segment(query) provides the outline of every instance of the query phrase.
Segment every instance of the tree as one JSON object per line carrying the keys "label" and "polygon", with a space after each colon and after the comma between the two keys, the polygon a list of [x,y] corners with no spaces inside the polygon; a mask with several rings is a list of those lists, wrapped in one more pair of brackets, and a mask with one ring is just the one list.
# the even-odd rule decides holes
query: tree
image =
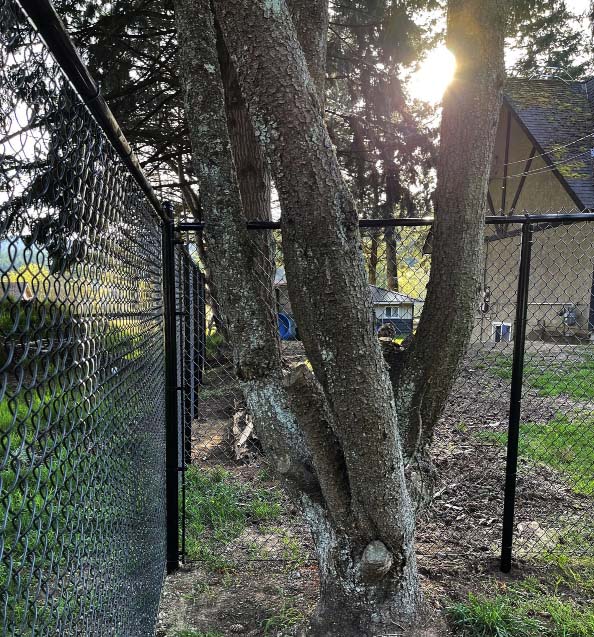
{"label": "tree", "polygon": [[[308,70],[321,63],[320,47],[302,49],[297,34],[305,29],[299,21],[328,9],[324,0],[316,0],[310,13],[291,13],[284,0],[214,0],[214,15],[207,0],[176,0],[176,12],[185,106],[214,276],[233,339],[236,372],[270,460],[302,506],[313,535],[320,563],[321,599],[311,625],[311,635],[369,635],[392,631],[395,623],[411,626],[420,610],[420,596],[414,549],[415,507],[432,474],[426,452],[470,333],[474,303],[479,286],[486,189],[503,85],[504,1],[449,0],[448,43],[458,58],[457,78],[445,98],[438,177],[438,219],[435,229],[434,256],[426,308],[413,345],[388,373],[380,347],[369,327],[370,308],[355,203],[344,180],[325,125],[317,87]],[[217,45],[217,27],[222,34],[259,142],[270,162],[282,207],[283,248],[291,302],[313,372],[303,365],[283,377],[274,326],[254,275],[256,258],[248,235],[224,107],[224,91]],[[443,321],[455,321],[460,330],[442,330]]]}
{"label": "tree", "polygon": [[509,31],[510,49],[520,55],[509,71],[512,75],[523,77],[546,74],[558,75],[565,78],[582,79],[592,72],[591,55],[592,42],[590,37],[584,37],[583,29],[576,28],[576,22],[585,16],[577,16],[569,9],[565,0],[546,0],[539,2],[532,0],[517,0],[514,4]]}

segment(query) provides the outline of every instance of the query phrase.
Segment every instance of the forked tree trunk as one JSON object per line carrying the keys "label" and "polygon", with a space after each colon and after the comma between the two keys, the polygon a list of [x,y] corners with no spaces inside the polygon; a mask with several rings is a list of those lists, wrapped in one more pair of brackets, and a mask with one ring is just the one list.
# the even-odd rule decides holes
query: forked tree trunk
{"label": "forked tree trunk", "polygon": [[[369,635],[389,632],[393,620],[406,626],[417,613],[419,594],[414,545],[414,516],[406,488],[393,396],[378,341],[371,329],[371,307],[354,202],[343,179],[319,107],[319,102],[285,2],[215,1],[217,16],[260,140],[264,140],[282,205],[283,250],[292,306],[315,377],[322,387],[320,403],[328,406],[332,432],[336,437],[345,471],[337,464],[333,478],[350,497],[345,522],[324,502],[325,517],[309,515],[322,570],[323,589],[317,616],[318,635]],[[295,408],[300,425],[307,429],[310,416]]]}
{"label": "forked tree trunk", "polygon": [[[432,392],[433,374],[443,368],[431,349],[440,343],[442,355],[450,362],[462,356],[465,339],[444,339],[442,330],[426,328],[429,340],[437,333],[439,341],[414,347],[406,362],[411,373],[400,377],[391,369],[399,404],[398,410],[379,344],[370,328],[371,308],[355,205],[342,176],[324,123],[317,94],[285,0],[213,0],[219,22],[257,136],[269,157],[282,204],[283,246],[291,301],[314,374],[302,365],[280,380],[280,363],[272,328],[250,273],[253,264],[225,120],[220,73],[214,49],[214,25],[208,0],[175,0],[184,79],[186,107],[195,163],[205,208],[208,248],[216,251],[213,268],[230,321],[238,375],[272,462],[288,479],[301,502],[314,537],[320,565],[321,598],[309,632],[318,637],[365,637],[403,632],[419,617],[420,597],[414,549],[414,514],[405,477],[406,465],[425,437],[424,409],[435,415],[445,381],[435,384],[438,398],[416,408],[423,380]],[[503,43],[499,14],[504,1],[451,0],[450,30],[460,43],[461,75],[478,83],[483,98],[474,89],[445,104],[444,121],[450,127],[454,110],[462,111],[461,120],[474,112],[480,126],[463,143],[481,147],[467,179],[460,179],[463,167],[452,149],[453,182],[440,178],[444,220],[457,213],[464,222],[454,230],[453,224],[438,224],[436,240],[456,243],[462,262],[455,270],[456,289],[444,283],[443,274],[434,275],[449,295],[431,287],[429,305],[459,299],[465,312],[471,304],[476,269],[480,270],[481,213],[489,167],[483,156],[491,153],[496,122],[490,120],[501,97],[500,77]],[[447,246],[439,264],[451,265],[452,253]],[[457,148],[458,141],[446,130],[446,142]],[[469,72],[464,61],[479,58]],[[447,183],[456,184],[457,192],[448,192]]]}

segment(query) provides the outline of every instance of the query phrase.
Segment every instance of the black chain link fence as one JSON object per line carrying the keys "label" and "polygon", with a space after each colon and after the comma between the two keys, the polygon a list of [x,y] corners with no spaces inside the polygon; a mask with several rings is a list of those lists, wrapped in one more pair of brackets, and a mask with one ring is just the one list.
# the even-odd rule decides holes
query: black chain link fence
{"label": "black chain link fence", "polygon": [[15,0],[1,0],[0,5],[0,633],[4,635],[81,635],[146,636],[154,629],[165,562],[164,460],[165,456],[161,232],[155,210]]}
{"label": "black chain link fence", "polygon": [[[527,299],[524,386],[519,432],[517,489],[513,524],[514,556],[535,564],[567,559],[591,559],[594,554],[593,524],[594,518],[594,346],[591,341],[593,300],[594,224],[587,221],[570,224],[532,222],[532,255]],[[511,385],[517,326],[518,282],[521,264],[522,222],[501,221],[487,226],[485,267],[470,345],[448,404],[436,432],[433,455],[440,476],[435,501],[429,514],[419,523],[418,546],[420,564],[430,573],[438,556],[440,564],[463,569],[472,564],[485,566],[501,553],[506,472],[513,475],[513,465],[506,469]],[[234,378],[231,351],[224,320],[208,276],[208,265],[200,231],[180,235],[193,259],[205,271],[204,321],[206,338],[200,357],[202,368],[197,411],[187,430],[191,435],[187,492],[187,559],[201,561],[214,568],[236,566],[262,560],[312,560],[310,537],[294,508],[274,483]],[[431,227],[408,220],[407,225],[361,226],[373,311],[369,328],[403,346],[415,331],[423,308],[431,262]],[[259,275],[268,286],[273,275],[273,302],[284,364],[287,368],[306,359],[288,297],[279,230],[251,229],[255,246],[265,245],[264,234],[276,248]],[[229,514],[221,518],[211,505],[214,500]],[[444,330],[456,330],[456,325],[444,325]]]}
{"label": "black chain link fence", "polygon": [[[267,561],[298,564],[314,559],[310,536],[298,511],[277,484],[261,448],[234,374],[228,331],[209,272],[207,253],[200,230],[165,228],[165,265],[155,200],[133,176],[128,154],[115,151],[90,109],[95,93],[74,89],[15,0],[0,0],[0,505],[0,600],[3,635],[147,635],[153,631],[164,568],[176,569],[178,539],[182,558],[219,570]],[[500,555],[503,526],[512,530],[515,557],[536,563],[593,557],[594,433],[594,360],[591,337],[593,322],[594,239],[592,222],[554,223],[542,219],[499,221],[487,227],[485,269],[470,346],[435,438],[434,457],[440,477],[432,510],[419,522],[418,551],[422,568],[467,568]],[[416,330],[423,306],[431,263],[430,224],[409,220],[399,223],[362,221],[362,236],[372,308],[369,330],[404,347]],[[288,297],[279,230],[262,223],[251,234],[262,255],[255,274],[268,289],[286,369],[306,359]],[[522,392],[521,420],[514,425],[519,441],[507,450],[512,389]],[[183,523],[177,536],[177,486]],[[531,255],[521,248],[529,227]],[[166,529],[165,474],[170,493]],[[177,425],[170,429],[166,447],[165,420]]]}

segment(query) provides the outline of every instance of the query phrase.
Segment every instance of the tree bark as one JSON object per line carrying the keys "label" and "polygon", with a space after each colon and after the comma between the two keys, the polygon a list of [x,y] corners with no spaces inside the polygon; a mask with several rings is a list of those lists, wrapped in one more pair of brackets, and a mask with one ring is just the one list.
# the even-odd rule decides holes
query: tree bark
{"label": "tree bark", "polygon": [[310,75],[315,85],[320,106],[323,111],[325,100],[326,58],[327,48],[327,41],[329,22],[328,0],[288,0],[287,4],[297,33],[297,38],[303,51]]}
{"label": "tree bark", "polygon": [[[431,485],[428,452],[435,425],[442,412],[472,331],[483,260],[484,228],[489,171],[502,99],[504,75],[503,50],[507,1],[449,0],[446,44],[458,60],[456,74],[444,97],[442,114],[440,150],[437,172],[437,210],[433,233],[432,265],[425,304],[415,338],[393,378],[408,472],[416,475],[423,490]],[[413,496],[426,502],[427,493],[417,493]]]}
{"label": "tree bark", "polygon": [[[442,141],[448,144],[439,164],[440,217],[436,226],[434,265],[428,300],[430,322],[405,356],[393,358],[389,377],[381,348],[371,329],[372,310],[355,205],[341,174],[324,122],[318,95],[285,0],[213,0],[215,11],[255,132],[271,164],[282,207],[283,248],[291,302],[313,372],[302,368],[282,379],[274,321],[260,297],[226,121],[214,25],[208,0],[175,0],[186,109],[205,216],[208,249],[213,251],[212,268],[233,338],[236,369],[259,434],[275,467],[287,478],[301,502],[314,538],[320,566],[321,598],[309,632],[317,637],[370,637],[413,625],[421,605],[414,547],[415,516],[408,488],[416,498],[417,478],[432,474],[423,464],[434,418],[440,412],[451,381],[439,375],[453,372],[470,332],[476,275],[480,271],[484,199],[501,93],[503,39],[501,14],[504,1],[452,0],[448,21],[450,44],[461,57],[459,76],[445,103]],[[456,330],[444,333],[439,307],[449,316],[463,318],[460,337]],[[435,348],[447,361],[436,360]]]}
{"label": "tree bark", "polygon": [[[354,202],[344,182],[319,107],[319,102],[289,13],[283,1],[256,0],[250,3],[233,0],[215,2],[217,15],[259,138],[263,140],[282,204],[283,249],[291,302],[310,362],[332,415],[333,431],[342,449],[350,503],[350,525],[346,533],[326,515],[309,515],[322,569],[322,598],[317,617],[315,635],[370,635],[388,631],[391,620],[407,625],[417,613],[419,594],[414,547],[414,518],[406,487],[393,396],[379,344],[371,329],[371,307]],[[385,551],[386,571],[369,575],[374,556]],[[341,629],[334,627],[336,609],[341,608]]]}
{"label": "tree bark", "polygon": [[282,372],[276,333],[276,324],[270,308],[261,301],[261,285],[254,273],[255,259],[243,212],[226,119],[223,88],[217,51],[214,18],[208,0],[176,0],[175,8],[179,42],[180,66],[184,87],[184,101],[191,138],[193,163],[199,184],[205,223],[205,237],[212,277],[232,339],[235,370],[258,430],[258,434],[278,471],[310,494],[320,492],[311,468],[306,444],[289,404],[288,397],[282,383]]}

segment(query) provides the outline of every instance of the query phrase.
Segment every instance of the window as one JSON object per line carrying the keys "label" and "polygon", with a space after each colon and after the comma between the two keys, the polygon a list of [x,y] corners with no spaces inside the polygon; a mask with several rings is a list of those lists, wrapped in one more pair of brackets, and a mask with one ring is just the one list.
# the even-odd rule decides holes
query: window
{"label": "window", "polygon": [[399,307],[397,306],[387,306],[384,310],[384,316],[387,318],[398,318],[399,316]]}
{"label": "window", "polygon": [[495,342],[511,342],[512,338],[512,327],[511,323],[501,322],[492,322],[492,337]]}

